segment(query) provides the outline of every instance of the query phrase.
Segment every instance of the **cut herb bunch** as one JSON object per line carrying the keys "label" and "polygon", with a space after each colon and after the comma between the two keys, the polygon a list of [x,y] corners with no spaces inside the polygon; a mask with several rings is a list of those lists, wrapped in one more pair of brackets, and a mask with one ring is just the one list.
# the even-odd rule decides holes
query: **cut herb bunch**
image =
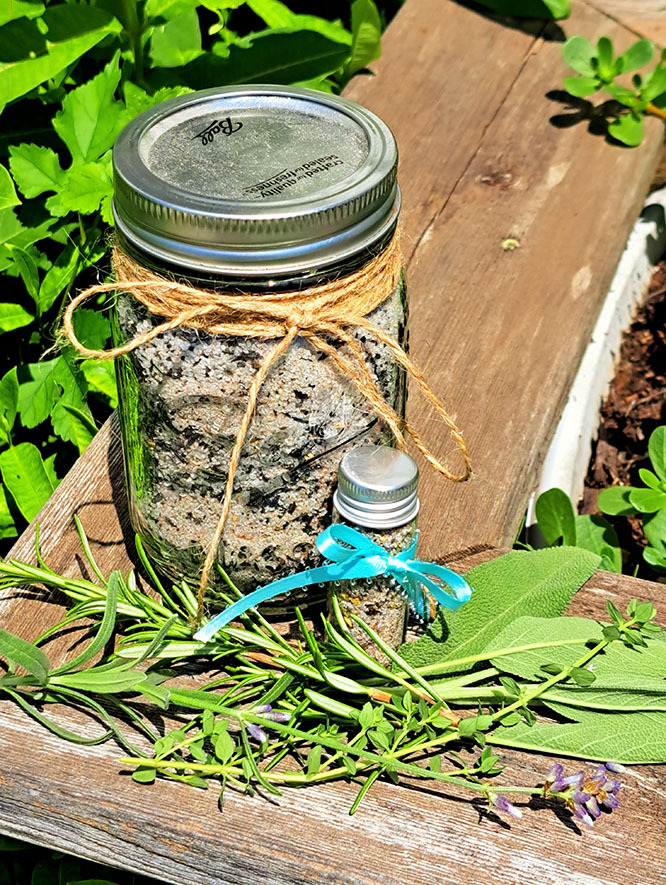
{"label": "cut herb bunch", "polygon": [[[556,617],[596,567],[598,556],[570,548],[512,553],[472,570],[466,577],[475,590],[469,609],[439,617],[440,629],[456,630],[458,654],[437,632],[393,651],[361,620],[358,624],[392,662],[389,670],[358,646],[338,606],[333,622],[322,621],[321,629],[312,629],[296,609],[299,639],[288,642],[256,609],[243,616],[241,626],[228,626],[206,645],[190,639],[196,599],[185,582],[166,591],[137,540],[138,554],[155,593],[141,591],[133,571],[125,578],[117,570],[106,579],[94,559],[79,521],[80,540],[96,582],[56,574],[44,563],[37,540],[37,567],[11,559],[0,564],[0,587],[41,585],[59,591],[75,603],[63,621],[32,643],[0,630],[0,655],[7,663],[0,691],[41,724],[66,740],[89,744],[115,739],[128,754],[119,760],[139,783],[150,783],[158,776],[202,788],[226,789],[279,794],[282,787],[303,786],[344,778],[361,784],[351,814],[378,778],[435,780],[466,789],[487,800],[490,808],[518,817],[521,813],[504,794],[536,795],[563,802],[582,821],[592,824],[601,803],[616,808],[619,783],[608,780],[606,768],[565,778],[559,765],[537,786],[494,783],[502,767],[490,744],[522,747],[590,759],[635,762],[666,762],[666,646],[651,603],[631,602],[625,617],[609,603],[609,625],[586,619]],[[81,617],[96,618],[89,645],[61,666],[52,667],[44,648],[52,637]],[[73,732],[44,711],[53,702],[84,709],[96,722],[93,734]],[[183,686],[182,663],[205,665],[209,681],[194,687]],[[633,736],[641,728],[647,735],[643,749],[622,736],[629,717]],[[177,728],[155,730],[155,708]],[[537,722],[537,714],[546,711],[568,721]],[[239,595],[231,580],[220,570],[229,588],[228,601]],[[104,654],[115,632],[116,652]]]}

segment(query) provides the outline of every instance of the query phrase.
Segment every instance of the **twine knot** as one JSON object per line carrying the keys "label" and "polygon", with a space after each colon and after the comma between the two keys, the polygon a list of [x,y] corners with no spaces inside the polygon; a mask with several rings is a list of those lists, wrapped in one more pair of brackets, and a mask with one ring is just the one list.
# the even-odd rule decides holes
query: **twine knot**
{"label": "twine knot", "polygon": [[[359,390],[377,416],[389,426],[399,448],[405,448],[405,431],[432,467],[453,482],[465,481],[471,476],[471,461],[462,433],[420,371],[398,342],[367,317],[387,299],[398,283],[401,273],[402,259],[397,232],[384,250],[352,273],[308,288],[262,294],[216,289],[205,289],[159,275],[134,260],[118,245],[112,250],[116,282],[93,285],[74,297],[68,305],[63,317],[64,330],[71,344],[86,358],[110,359],[131,352],[171,329],[184,327],[200,329],[212,334],[277,340],[275,345],[266,353],[250,385],[246,407],[231,453],[220,518],[208,548],[199,586],[197,626],[202,622],[204,595],[230,509],[235,475],[261,387],[270,369],[298,336],[306,338],[312,347],[324,353]],[[362,329],[387,347],[396,362],[415,382],[453,436],[463,460],[463,472],[454,475],[433,455],[414,426],[399,415],[383,396],[367,364],[365,352],[349,329]],[[131,294],[153,314],[165,320],[123,344],[108,350],[89,349],[79,341],[74,331],[73,314],[83,302],[96,295],[120,290]],[[331,343],[330,338],[337,339],[346,352]]]}

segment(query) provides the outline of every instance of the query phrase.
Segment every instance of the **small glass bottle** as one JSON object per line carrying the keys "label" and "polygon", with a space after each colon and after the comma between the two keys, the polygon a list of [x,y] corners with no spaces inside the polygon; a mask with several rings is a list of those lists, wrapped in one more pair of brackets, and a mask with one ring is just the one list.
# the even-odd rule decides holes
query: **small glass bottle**
{"label": "small glass bottle", "polygon": [[[404,452],[387,446],[365,445],[353,449],[342,458],[338,471],[338,486],[334,495],[333,521],[347,524],[364,534],[391,554],[396,555],[409,548],[416,537],[419,502],[417,493],[418,469],[413,459]],[[363,630],[348,616],[352,614],[362,619],[392,648],[396,648],[403,642],[408,605],[395,580],[384,575],[375,578],[346,581],[329,587],[329,616],[331,616],[331,595],[336,595],[352,635],[363,648],[383,663],[387,662],[386,658]]]}

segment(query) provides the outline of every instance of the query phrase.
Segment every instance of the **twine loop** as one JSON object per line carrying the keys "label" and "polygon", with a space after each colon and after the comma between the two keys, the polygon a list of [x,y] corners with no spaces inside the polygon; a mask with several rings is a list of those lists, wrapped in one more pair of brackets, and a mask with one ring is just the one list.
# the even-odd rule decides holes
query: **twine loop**
{"label": "twine loop", "polygon": [[[131,352],[171,329],[185,327],[203,330],[211,334],[264,339],[276,341],[263,358],[250,384],[246,406],[231,453],[221,512],[214,534],[208,546],[198,594],[198,626],[202,620],[204,595],[230,509],[235,475],[261,387],[272,366],[298,336],[304,337],[312,347],[331,358],[342,374],[351,380],[376,414],[390,427],[399,448],[405,448],[404,432],[408,433],[431,466],[451,481],[462,482],[471,477],[471,461],[462,433],[419,369],[396,340],[369,319],[368,315],[387,299],[399,281],[402,259],[397,233],[381,253],[353,272],[308,288],[279,292],[258,293],[201,288],[161,276],[136,261],[116,243],[113,252],[115,282],[94,285],[74,297],[67,306],[62,320],[66,336],[77,351],[87,358],[109,359]],[[463,461],[463,471],[455,475],[431,452],[414,426],[399,415],[383,396],[367,364],[365,352],[350,330],[360,328],[387,347],[394,359],[417,384],[454,439]],[[119,290],[132,294],[150,313],[165,320],[123,344],[108,350],[89,349],[77,338],[73,323],[74,312],[84,302],[94,296]],[[332,337],[344,347],[336,347],[330,341]]]}

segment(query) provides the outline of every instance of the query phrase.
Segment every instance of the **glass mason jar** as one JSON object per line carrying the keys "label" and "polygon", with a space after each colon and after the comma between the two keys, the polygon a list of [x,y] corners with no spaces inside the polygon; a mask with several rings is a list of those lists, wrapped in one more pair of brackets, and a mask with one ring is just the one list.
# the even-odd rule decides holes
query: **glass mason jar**
{"label": "glass mason jar", "polygon": [[[333,521],[345,523],[359,531],[392,555],[396,555],[410,548],[417,536],[417,517],[419,509],[417,465],[407,453],[386,446],[364,445],[349,451],[339,463],[338,486],[334,495]],[[408,604],[396,580],[386,575],[373,578],[337,582],[329,586],[329,619],[332,615],[331,605],[332,595],[336,596],[348,627],[356,640],[363,648],[383,663],[389,662],[368,635],[349,616],[353,614],[367,623],[387,645],[396,649],[404,640]]]}
{"label": "glass mason jar", "polygon": [[[119,245],[137,262],[157,272],[202,288],[255,293],[300,289],[348,275],[387,248],[395,232],[400,205],[396,144],[388,127],[369,111],[347,100],[306,89],[272,86],[250,86],[208,90],[172,99],[139,115],[120,135],[113,152],[115,183],[114,212]],[[198,581],[206,549],[219,519],[229,459],[255,372],[276,340],[218,335],[178,326],[116,360],[121,427],[130,518],[155,564],[167,576]],[[264,381],[236,474],[232,504],[217,558],[243,593],[319,562],[313,539],[329,523],[339,457],[360,442],[387,442],[389,436],[354,385],[327,356],[297,337]],[[361,329],[351,330],[384,397],[400,413],[404,413],[405,377],[385,347]],[[118,292],[113,323],[116,344],[125,342],[163,322],[130,294]],[[406,299],[402,281],[368,317],[402,344],[406,336]]]}

